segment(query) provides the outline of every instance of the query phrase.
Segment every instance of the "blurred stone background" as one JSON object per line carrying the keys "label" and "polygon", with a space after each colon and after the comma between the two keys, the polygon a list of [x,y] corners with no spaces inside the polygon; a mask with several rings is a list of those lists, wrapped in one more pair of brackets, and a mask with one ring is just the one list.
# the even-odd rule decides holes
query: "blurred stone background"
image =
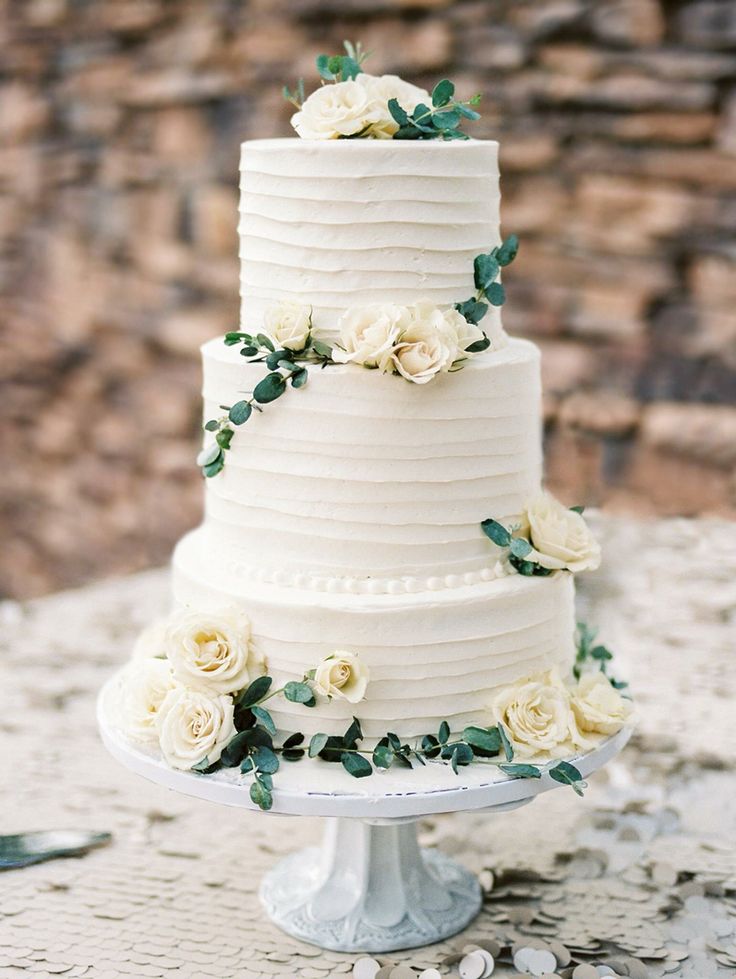
{"label": "blurred stone background", "polygon": [[176,538],[199,519],[201,486],[193,461],[199,436],[199,342],[236,324],[238,276],[236,232],[238,145],[242,139],[291,133],[280,86],[303,75],[312,84],[314,56],[352,37],[374,51],[369,71],[397,72],[428,87],[447,74],[465,96],[483,91],[483,117],[473,134],[501,139],[505,229],[522,236],[521,258],[505,277],[511,298],[504,315],[509,331],[534,337],[543,348],[547,387],[548,481],[565,499],[646,513],[736,513],[736,2],[716,0],[105,0],[0,0],[0,277],[2,456],[0,593],[21,597],[166,560]]}

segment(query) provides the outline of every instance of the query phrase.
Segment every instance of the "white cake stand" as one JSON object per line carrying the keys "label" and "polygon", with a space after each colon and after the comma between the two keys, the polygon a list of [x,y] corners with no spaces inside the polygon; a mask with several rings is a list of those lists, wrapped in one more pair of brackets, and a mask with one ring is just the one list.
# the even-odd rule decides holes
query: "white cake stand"
{"label": "white cake stand", "polygon": [[[447,764],[431,763],[414,771],[390,770],[356,781],[337,765],[306,759],[295,763],[283,763],[275,781],[272,814],[330,817],[322,846],[309,848],[286,857],[262,879],[260,898],[271,919],[288,934],[321,947],[346,952],[383,952],[426,945],[448,938],[463,929],[479,912],[482,900],[479,882],[473,874],[437,850],[419,849],[415,821],[422,816],[468,810],[504,812],[529,803],[541,793],[560,786],[546,774],[539,780],[510,779],[492,765],[472,764],[455,775]],[[103,742],[114,757],[137,774],[176,791],[205,800],[262,812],[249,800],[249,779],[242,779],[237,769],[206,775],[169,769],[156,753],[130,744],[115,727],[112,699],[116,684],[115,678],[102,689],[98,701],[98,722]],[[585,778],[612,759],[628,741],[632,730],[625,729],[588,752],[570,759]]]}

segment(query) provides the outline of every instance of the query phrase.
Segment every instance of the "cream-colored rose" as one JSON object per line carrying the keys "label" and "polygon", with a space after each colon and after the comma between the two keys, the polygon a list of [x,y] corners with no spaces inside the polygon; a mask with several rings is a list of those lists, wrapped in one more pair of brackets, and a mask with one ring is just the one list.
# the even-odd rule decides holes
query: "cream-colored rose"
{"label": "cream-colored rose", "polygon": [[578,684],[571,689],[571,698],[572,708],[580,731],[612,735],[619,731],[631,717],[632,705],[611,684],[609,680],[601,671],[582,674]]}
{"label": "cream-colored rose", "polygon": [[596,569],[600,566],[601,554],[600,545],[593,536],[582,516],[578,513],[567,508],[548,493],[543,492],[527,503],[523,517],[524,523],[529,527],[529,538],[534,551],[526,558],[552,570],[566,569],[573,572]]}
{"label": "cream-colored rose", "polygon": [[353,363],[385,372],[393,370],[392,354],[400,332],[408,327],[410,321],[406,307],[390,304],[377,304],[369,306],[350,308],[341,317],[339,324],[340,335],[332,354],[333,360],[339,363]]}
{"label": "cream-colored rose", "polygon": [[314,684],[316,691],[324,696],[341,698],[356,704],[364,698],[369,679],[369,669],[354,652],[336,651],[321,662],[315,671]]}
{"label": "cream-colored rose", "polygon": [[450,327],[442,310],[428,302],[420,302],[408,308],[411,320],[409,327],[401,333],[392,355],[392,360],[395,370],[406,379],[416,383],[426,383],[439,373],[448,371],[458,356],[457,335]]}
{"label": "cream-colored rose", "polygon": [[162,658],[166,656],[165,640],[167,625],[167,618],[161,618],[151,623],[140,632],[135,642],[132,653],[132,659]]}
{"label": "cream-colored rose", "polygon": [[253,678],[262,672],[262,665],[252,651],[250,641],[250,622],[238,609],[228,608],[215,612],[184,610],[171,616],[166,634],[166,653],[176,679],[188,688],[223,694],[236,692],[247,686]]}
{"label": "cream-colored rose", "polygon": [[457,348],[458,356],[471,356],[466,353],[468,347],[483,338],[483,332],[477,325],[470,323],[453,307],[443,312],[443,316],[448,330],[453,338]]}
{"label": "cream-colored rose", "polygon": [[301,138],[310,139],[334,139],[342,137],[355,136],[380,119],[375,101],[365,86],[353,80],[348,80],[322,86],[310,95],[304,102],[300,110],[292,116],[291,123]]}
{"label": "cream-colored rose", "polygon": [[123,732],[136,741],[147,743],[155,743],[158,738],[156,726],[156,717],[162,703],[169,692],[176,685],[170,665],[164,658],[140,657],[130,662],[121,677],[122,682],[120,703],[117,717]]}
{"label": "cream-colored rose", "polygon": [[165,696],[156,716],[156,726],[161,750],[165,760],[171,767],[186,770],[206,758],[211,764],[219,760],[222,750],[235,734],[233,701],[230,696],[213,694],[202,690],[192,690],[178,685]]}
{"label": "cream-colored rose", "polygon": [[264,314],[264,330],[278,347],[293,351],[302,351],[305,347],[310,335],[312,324],[312,308],[288,301],[283,301],[268,309]]}
{"label": "cream-colored rose", "polygon": [[569,752],[580,740],[571,706],[569,691],[562,682],[557,672],[553,670],[540,676],[521,680],[499,691],[491,705],[496,722],[503,725],[513,744],[517,757],[530,758],[539,755],[558,757]]}
{"label": "cream-colored rose", "polygon": [[374,76],[363,72],[356,77],[356,82],[364,87],[374,105],[376,120],[371,127],[371,135],[377,138],[392,138],[399,127],[391,115],[388,106],[389,100],[395,98],[403,109],[411,114],[418,104],[431,105],[431,96],[426,90],[405,81],[396,75]]}

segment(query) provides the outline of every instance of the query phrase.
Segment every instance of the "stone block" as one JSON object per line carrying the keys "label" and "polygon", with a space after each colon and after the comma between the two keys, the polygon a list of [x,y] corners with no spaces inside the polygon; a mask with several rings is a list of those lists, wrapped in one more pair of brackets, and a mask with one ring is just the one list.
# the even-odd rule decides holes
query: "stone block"
{"label": "stone block", "polygon": [[152,147],[157,159],[163,164],[189,169],[199,166],[210,158],[212,146],[212,135],[204,115],[195,107],[170,107],[157,111],[152,120],[154,128],[152,140]]}
{"label": "stone block", "polygon": [[543,386],[551,395],[564,394],[590,383],[597,371],[597,356],[593,349],[576,342],[558,340],[538,339],[537,342],[542,352],[542,370]]}
{"label": "stone block", "polygon": [[539,132],[524,134],[512,133],[505,137],[501,142],[499,154],[500,166],[503,173],[522,171],[536,171],[547,167],[559,157],[559,147],[557,141],[552,134]]}
{"label": "stone block", "polygon": [[190,208],[192,225],[192,235],[196,247],[210,254],[233,257],[237,250],[237,237],[238,195],[235,188],[221,185],[209,184],[198,188],[192,196]]}
{"label": "stone block", "polygon": [[570,222],[576,241],[590,247],[604,251],[614,251],[626,254],[653,251],[658,238],[672,235],[689,226],[696,217],[697,203],[692,196],[676,187],[663,185],[654,180],[637,181],[598,175],[582,175],[578,184],[575,216]]}
{"label": "stone block", "polygon": [[590,19],[594,34],[604,42],[634,46],[653,46],[662,40],[665,30],[665,21],[661,7],[657,0],[606,0],[591,5]]}
{"label": "stone block", "polygon": [[49,106],[37,91],[20,81],[12,81],[0,87],[0,118],[2,122],[2,133],[4,142],[11,143],[26,140],[43,128],[50,119]]}
{"label": "stone block", "polygon": [[687,4],[677,13],[676,24],[679,35],[683,41],[696,47],[717,48],[728,48],[736,44],[736,7],[727,0],[698,0]]}
{"label": "stone block", "polygon": [[551,231],[558,228],[569,205],[569,195],[561,181],[554,178],[537,177],[526,179],[504,195],[504,221],[507,228],[513,228],[515,233],[523,236],[534,232]]}
{"label": "stone block", "polygon": [[622,115],[612,118],[593,117],[590,122],[595,126],[594,131],[600,135],[607,135],[611,138],[645,143],[652,142],[660,142],[689,145],[708,142],[713,136],[718,117],[712,112],[671,113],[667,112],[648,112]]}
{"label": "stone block", "polygon": [[664,402],[647,406],[642,413],[641,432],[644,444],[660,451],[680,455],[728,469],[736,464],[736,407],[715,405]]}
{"label": "stone block", "polygon": [[676,87],[664,79],[653,77],[644,72],[621,70],[601,78],[586,80],[562,73],[550,74],[545,78],[541,73],[537,81],[537,96],[540,101],[552,104],[576,104],[614,110],[640,110],[651,109],[674,110],[703,110],[711,107],[716,101],[716,89],[711,83],[696,81],[680,82]]}
{"label": "stone block", "polygon": [[575,335],[591,338],[613,338],[620,341],[630,340],[642,336],[647,328],[645,314],[649,298],[648,291],[644,289],[623,288],[619,285],[590,285],[586,284],[576,294],[574,306],[569,319],[569,328]]}
{"label": "stone block", "polygon": [[631,434],[637,426],[640,418],[640,405],[632,399],[612,391],[605,390],[578,392],[565,398],[559,408],[558,417],[561,424],[600,436],[614,436],[619,438]]}
{"label": "stone block", "polygon": [[586,145],[571,149],[566,159],[566,167],[573,173],[606,173],[650,177],[659,182],[677,181],[715,190],[736,190],[736,157],[707,148],[619,148],[616,154],[611,154],[609,145],[600,143]]}
{"label": "stone block", "polygon": [[698,304],[707,307],[717,307],[727,311],[736,318],[736,250],[731,254],[713,254],[697,257],[691,264],[688,274],[688,281]]}
{"label": "stone block", "polygon": [[718,128],[717,142],[718,148],[727,153],[736,155],[736,85],[729,92],[725,100]]}

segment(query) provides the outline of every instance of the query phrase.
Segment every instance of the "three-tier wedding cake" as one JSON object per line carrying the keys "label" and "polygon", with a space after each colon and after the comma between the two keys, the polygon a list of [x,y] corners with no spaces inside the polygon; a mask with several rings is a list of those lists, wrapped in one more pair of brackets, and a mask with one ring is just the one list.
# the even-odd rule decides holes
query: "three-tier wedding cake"
{"label": "three-tier wedding cake", "polygon": [[324,84],[311,96],[287,93],[299,106],[293,122],[300,138],[245,141],[241,158],[240,250],[242,311],[240,328],[203,346],[206,443],[199,460],[207,480],[204,523],[180,542],[173,557],[175,612],[144,632],[120,683],[121,723],[131,737],[155,745],[170,765],[202,771],[238,766],[253,781],[255,801],[267,806],[279,758],[322,757],[359,776],[398,762],[408,768],[419,755],[459,766],[497,753],[514,775],[513,758],[547,763],[616,731],[629,709],[604,670],[606,655],[575,644],[573,573],[598,566],[599,550],[578,509],[566,509],[541,488],[540,355],[533,343],[506,337],[501,322],[501,269],[515,258],[517,241],[500,237],[498,143],[462,138],[461,123],[477,118],[474,103],[456,101],[451,83],[441,82],[431,95],[395,77],[363,74],[360,53],[349,47],[347,55],[318,62]]}

